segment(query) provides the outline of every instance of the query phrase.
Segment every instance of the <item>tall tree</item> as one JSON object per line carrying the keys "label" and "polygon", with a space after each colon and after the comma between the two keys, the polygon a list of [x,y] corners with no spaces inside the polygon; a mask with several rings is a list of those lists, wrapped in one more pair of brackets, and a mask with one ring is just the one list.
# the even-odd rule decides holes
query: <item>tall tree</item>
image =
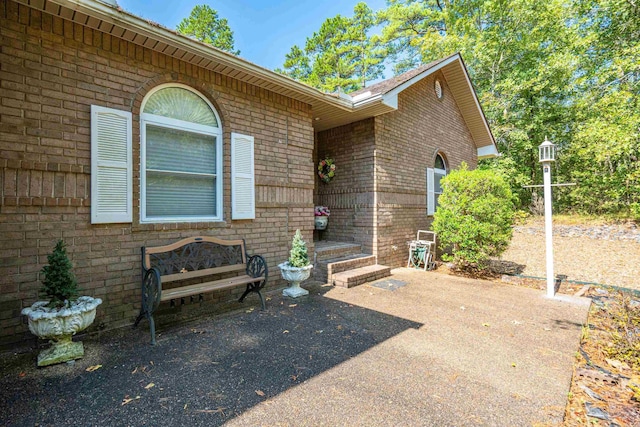
{"label": "tall tree", "polygon": [[206,5],[196,5],[192,10],[190,16],[182,20],[177,27],[177,31],[182,34],[193,38],[235,55],[239,55],[240,51],[235,49],[233,32],[229,26],[227,19],[219,17],[217,11]]}
{"label": "tall tree", "polygon": [[307,38],[304,49],[294,45],[286,56],[284,68],[277,71],[304,82],[325,91],[333,92],[339,90],[349,92],[365,86],[366,82],[383,76],[385,52],[378,38],[370,34],[376,23],[375,13],[365,3],[361,2],[354,7],[354,15],[350,18],[339,15],[325,20],[318,31],[311,36]]}
{"label": "tall tree", "polygon": [[567,208],[590,213],[629,213],[640,220],[640,3],[632,0],[578,0],[578,23],[580,30],[581,44],[577,46],[580,50],[580,72],[575,82],[575,94],[576,120],[573,126],[573,140],[566,153],[566,161],[561,164],[561,173],[565,179],[578,182],[567,201]]}
{"label": "tall tree", "polygon": [[530,201],[530,194],[522,189],[522,184],[537,182],[539,173],[536,148],[547,135],[557,141],[566,141],[566,124],[572,113],[569,100],[570,88],[567,84],[575,72],[575,59],[569,46],[575,39],[575,26],[570,24],[572,10],[567,0],[473,0],[462,2],[438,0],[390,0],[388,8],[380,14],[384,26],[382,36],[395,58],[397,71],[403,71],[420,63],[426,63],[458,51],[464,57],[500,150],[505,156],[490,167],[509,172],[508,177],[514,193],[519,195],[522,206]]}

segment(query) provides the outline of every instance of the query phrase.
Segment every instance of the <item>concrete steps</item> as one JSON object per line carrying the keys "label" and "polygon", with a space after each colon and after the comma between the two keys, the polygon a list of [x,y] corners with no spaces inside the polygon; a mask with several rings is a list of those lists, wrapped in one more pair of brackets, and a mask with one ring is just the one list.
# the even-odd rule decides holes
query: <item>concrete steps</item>
{"label": "concrete steps", "polygon": [[313,278],[318,281],[331,284],[336,286],[351,287],[355,286],[385,277],[390,276],[390,268],[385,266],[378,265],[375,255],[361,253],[361,246],[356,244],[341,242],[332,242],[322,241],[315,244],[314,267]]}

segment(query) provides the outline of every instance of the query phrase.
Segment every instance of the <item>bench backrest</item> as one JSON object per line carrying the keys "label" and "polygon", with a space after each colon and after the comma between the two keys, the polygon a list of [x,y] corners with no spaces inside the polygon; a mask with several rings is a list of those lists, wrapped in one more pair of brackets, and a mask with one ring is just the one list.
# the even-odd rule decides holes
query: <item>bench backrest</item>
{"label": "bench backrest", "polygon": [[142,248],[142,262],[143,272],[153,267],[157,268],[163,278],[163,282],[167,282],[233,271],[243,271],[246,267],[246,253],[244,240],[224,240],[208,236],[197,236],[183,239],[174,243],[163,246]]}

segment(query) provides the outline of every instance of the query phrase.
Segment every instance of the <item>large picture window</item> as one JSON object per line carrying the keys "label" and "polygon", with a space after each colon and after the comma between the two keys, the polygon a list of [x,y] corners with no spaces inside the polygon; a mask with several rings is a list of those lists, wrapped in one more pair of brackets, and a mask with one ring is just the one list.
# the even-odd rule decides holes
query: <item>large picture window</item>
{"label": "large picture window", "polygon": [[222,220],[222,131],[218,117],[214,109],[202,96],[186,86],[177,85],[159,87],[146,96],[141,115],[141,222],[210,221]]}

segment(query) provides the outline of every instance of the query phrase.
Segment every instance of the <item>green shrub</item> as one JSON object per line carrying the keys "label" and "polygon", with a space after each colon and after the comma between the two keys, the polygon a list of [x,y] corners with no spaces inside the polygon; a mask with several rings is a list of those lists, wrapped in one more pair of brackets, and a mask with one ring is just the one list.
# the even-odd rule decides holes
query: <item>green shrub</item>
{"label": "green shrub", "polygon": [[468,170],[464,162],[459,170],[454,170],[441,181],[443,192],[439,197],[439,205],[434,216],[433,228],[438,234],[441,247],[449,248],[451,253],[442,255],[444,260],[451,261],[459,268],[469,267],[483,269],[487,267],[489,257],[501,254],[507,247],[511,239],[514,214],[514,204],[512,192],[509,187],[499,175],[489,170]]}
{"label": "green shrub", "polygon": [[303,239],[300,230],[296,230],[293,240],[289,259],[288,261],[290,266],[295,267],[304,267],[309,265],[308,252],[305,241]]}
{"label": "green shrub", "polygon": [[59,240],[56,245],[53,252],[48,255],[48,265],[44,266],[41,271],[42,275],[42,284],[41,293],[50,300],[49,307],[61,307],[76,299],[78,295],[78,288],[76,279],[72,271],[73,267],[66,253],[64,241]]}

